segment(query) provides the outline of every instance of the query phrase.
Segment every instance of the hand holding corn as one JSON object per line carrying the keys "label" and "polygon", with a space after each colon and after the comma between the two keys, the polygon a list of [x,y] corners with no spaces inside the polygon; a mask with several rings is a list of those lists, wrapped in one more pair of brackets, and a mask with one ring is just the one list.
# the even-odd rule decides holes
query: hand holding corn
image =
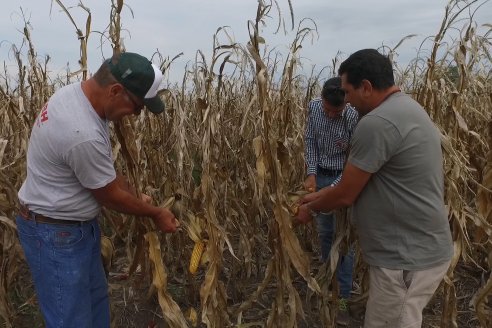
{"label": "hand holding corn", "polygon": [[174,214],[168,209],[166,208],[160,207],[157,215],[153,217],[154,222],[159,230],[166,233],[171,233],[175,232],[180,225],[179,221],[175,218]]}

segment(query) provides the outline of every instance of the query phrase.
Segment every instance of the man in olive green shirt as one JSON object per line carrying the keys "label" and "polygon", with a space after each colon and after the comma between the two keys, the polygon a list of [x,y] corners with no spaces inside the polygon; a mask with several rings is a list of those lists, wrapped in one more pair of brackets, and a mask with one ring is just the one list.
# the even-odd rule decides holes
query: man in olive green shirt
{"label": "man in olive green shirt", "polygon": [[305,196],[297,218],[302,223],[310,222],[312,212],[328,211],[341,207],[353,205],[353,221],[358,233],[363,258],[370,266],[369,300],[367,304],[364,327],[421,327],[422,311],[434,293],[448,268],[453,252],[451,233],[444,204],[442,156],[439,132],[423,108],[394,84],[392,65],[389,59],[373,49],[364,49],[353,54],[341,64],[339,71],[346,96],[346,101],[356,108],[361,118],[353,134],[349,157],[339,184]]}

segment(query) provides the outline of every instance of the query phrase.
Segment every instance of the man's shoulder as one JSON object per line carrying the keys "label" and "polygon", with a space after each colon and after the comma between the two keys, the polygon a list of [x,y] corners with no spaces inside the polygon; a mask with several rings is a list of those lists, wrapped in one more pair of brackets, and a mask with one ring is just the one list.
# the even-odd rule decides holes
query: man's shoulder
{"label": "man's shoulder", "polygon": [[347,104],[346,107],[346,115],[351,119],[353,119],[358,120],[359,116],[359,115],[356,109],[349,104]]}
{"label": "man's shoulder", "polygon": [[380,113],[373,113],[371,112],[361,117],[359,121],[357,126],[361,128],[357,130],[361,130],[365,129],[369,131],[379,130],[383,130],[389,126],[396,127],[395,123],[390,119],[389,118],[379,114]]}
{"label": "man's shoulder", "polygon": [[311,100],[308,105],[308,112],[313,113],[320,113],[322,110],[322,102],[321,98],[315,98]]}
{"label": "man's shoulder", "polygon": [[316,98],[315,98],[310,101],[308,106],[311,108],[312,107],[320,107],[322,103],[322,101],[320,97]]}
{"label": "man's shoulder", "polygon": [[85,101],[81,98],[80,89],[80,84],[75,83],[64,87],[58,90],[56,95],[49,100],[48,106],[48,110],[53,112],[49,119],[53,121],[50,127],[52,137],[69,149],[78,144],[89,141],[101,142],[107,140],[107,122],[100,120]]}
{"label": "man's shoulder", "polygon": [[81,91],[80,87],[80,83],[74,83],[62,87],[54,92],[54,93],[50,98],[47,103],[49,113],[50,112],[56,112],[56,117],[70,121],[76,119],[78,114],[77,112],[84,107],[80,100],[79,93]]}
{"label": "man's shoulder", "polygon": [[74,83],[68,84],[61,87],[54,92],[52,98],[55,97],[55,98],[64,97],[73,97],[73,94],[78,92],[76,91],[81,90],[81,84],[80,82],[76,82]]}

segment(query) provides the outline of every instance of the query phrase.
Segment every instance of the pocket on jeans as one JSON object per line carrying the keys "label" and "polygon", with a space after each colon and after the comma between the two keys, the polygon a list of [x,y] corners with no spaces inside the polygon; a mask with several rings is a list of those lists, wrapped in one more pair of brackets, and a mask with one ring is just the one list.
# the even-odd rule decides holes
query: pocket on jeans
{"label": "pocket on jeans", "polygon": [[37,236],[37,231],[35,222],[24,219],[22,216],[18,215],[16,218],[17,231],[19,235],[25,236],[28,237],[32,237]]}
{"label": "pocket on jeans", "polygon": [[80,242],[84,237],[84,233],[83,229],[79,226],[65,226],[61,225],[57,226],[54,225],[52,228],[51,234],[53,246],[59,248],[69,248],[74,246]]}

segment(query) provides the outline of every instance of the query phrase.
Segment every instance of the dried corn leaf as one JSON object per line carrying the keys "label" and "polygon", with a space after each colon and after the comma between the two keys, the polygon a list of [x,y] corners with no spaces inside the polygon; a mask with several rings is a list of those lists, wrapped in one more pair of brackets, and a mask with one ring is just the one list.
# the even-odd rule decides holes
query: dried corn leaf
{"label": "dried corn leaf", "polygon": [[151,231],[145,234],[145,238],[149,246],[149,258],[151,259],[153,266],[153,278],[152,285],[157,289],[159,303],[165,319],[170,327],[188,327],[188,324],[179,306],[166,291],[167,287],[167,275],[162,259],[160,242],[156,232]]}

